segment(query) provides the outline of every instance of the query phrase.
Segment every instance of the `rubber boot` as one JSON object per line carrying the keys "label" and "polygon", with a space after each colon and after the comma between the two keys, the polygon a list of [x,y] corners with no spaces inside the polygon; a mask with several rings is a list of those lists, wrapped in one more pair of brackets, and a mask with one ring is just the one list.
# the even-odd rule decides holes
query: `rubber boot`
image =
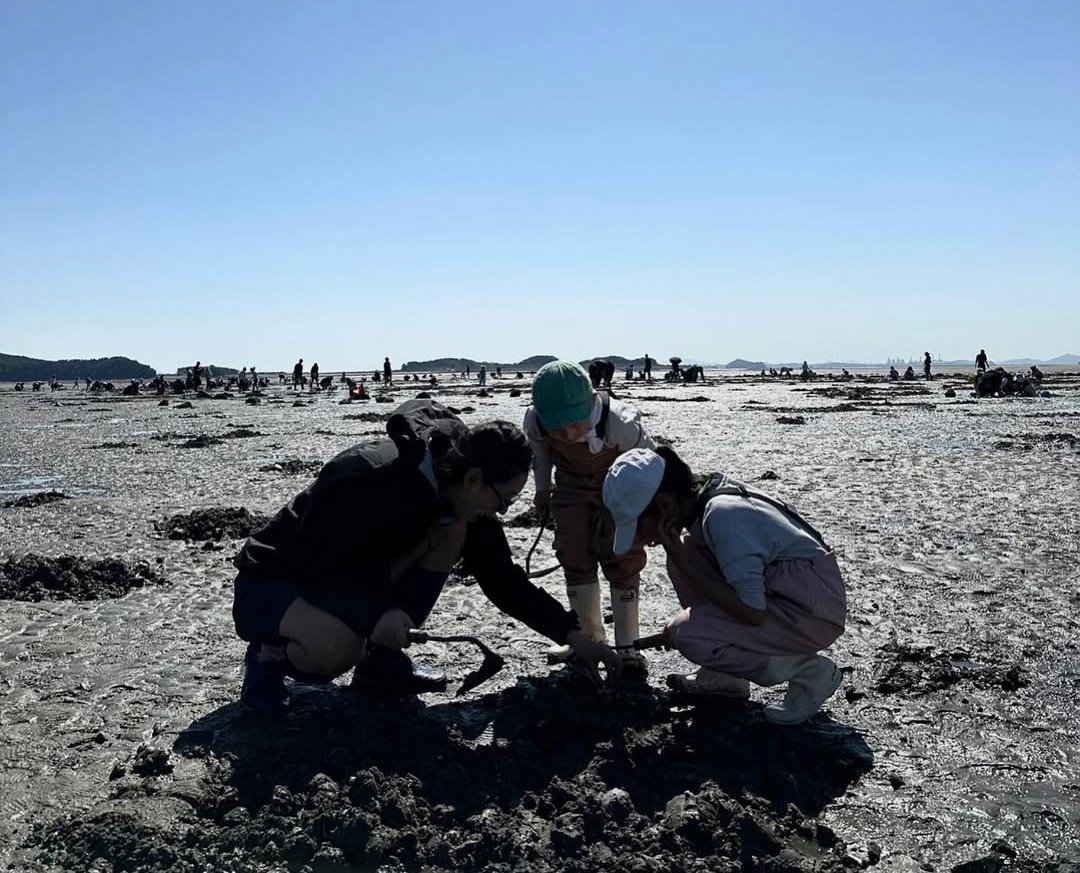
{"label": "rubber boot", "polygon": [[640,637],[638,607],[639,584],[632,587],[618,587],[612,583],[610,591],[615,631],[615,648],[622,661],[624,679],[643,681],[648,675],[647,661],[644,655],[633,647],[633,642]]}
{"label": "rubber boot", "polygon": [[767,706],[764,711],[765,719],[780,724],[798,724],[811,718],[837,689],[842,681],[842,673],[832,660],[822,655],[803,656],[771,656],[765,670],[756,681],[762,685],[771,686],[787,681],[788,685],[783,702]]}
{"label": "rubber boot", "polygon": [[240,707],[245,714],[260,717],[270,718],[282,716],[288,710],[288,694],[284,680],[287,663],[282,650],[278,658],[273,650],[278,647],[265,647],[256,641],[248,644],[244,660],[245,669],[240,698]]}
{"label": "rubber boot", "polygon": [[[606,642],[606,637],[601,614],[599,585],[596,581],[580,585],[567,585],[567,594],[569,606],[577,615],[579,624],[584,635],[597,642]],[[548,663],[564,663],[573,653],[568,645],[554,645],[547,650]]]}

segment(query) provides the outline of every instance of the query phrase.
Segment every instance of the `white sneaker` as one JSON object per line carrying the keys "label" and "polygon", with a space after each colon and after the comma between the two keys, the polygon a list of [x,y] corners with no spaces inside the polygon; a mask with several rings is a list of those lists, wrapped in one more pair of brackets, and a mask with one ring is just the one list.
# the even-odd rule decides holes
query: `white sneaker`
{"label": "white sneaker", "polygon": [[573,652],[570,646],[555,644],[546,649],[547,664],[557,664],[566,662],[572,656]]}
{"label": "white sneaker", "polygon": [[675,674],[668,676],[667,683],[670,688],[690,695],[730,699],[748,699],[750,695],[749,681],[744,678],[736,677],[716,669],[700,666],[697,671],[684,675]]}
{"label": "white sneaker", "polygon": [[832,660],[824,656],[818,655],[811,658],[790,677],[783,703],[768,705],[764,711],[765,718],[771,722],[779,724],[796,724],[804,722],[816,714],[826,700],[832,696],[841,684],[843,676],[841,671]]}

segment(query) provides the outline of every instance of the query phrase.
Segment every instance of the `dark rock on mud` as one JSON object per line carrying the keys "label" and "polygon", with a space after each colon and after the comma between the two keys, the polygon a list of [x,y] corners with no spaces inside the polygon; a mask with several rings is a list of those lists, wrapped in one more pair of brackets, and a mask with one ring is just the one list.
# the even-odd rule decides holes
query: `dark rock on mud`
{"label": "dark rock on mud", "polygon": [[177,514],[155,524],[155,528],[170,539],[181,539],[189,541],[215,541],[223,539],[241,539],[247,537],[267,524],[270,517],[259,513],[252,513],[244,507],[225,507],[198,510],[185,514]]}
{"label": "dark rock on mud", "polygon": [[18,558],[10,558],[0,566],[0,599],[29,601],[64,600],[84,601],[121,596],[132,589],[152,585],[167,584],[167,580],[144,563],[131,564],[117,559],[96,560],[75,556],[51,558],[31,554]]}
{"label": "dark rock on mud", "polygon": [[[178,404],[173,408],[178,409],[190,409],[194,408],[193,404],[189,401],[185,401]],[[162,402],[165,403],[165,401]]]}
{"label": "dark rock on mud", "polygon": [[89,447],[96,449],[119,449],[138,448],[138,443],[119,441],[121,442],[104,442],[96,446]]}
{"label": "dark rock on mud", "polygon": [[246,428],[239,428],[227,432],[221,435],[221,439],[238,439],[265,436],[260,432]]}
{"label": "dark rock on mud", "polygon": [[806,420],[804,416],[799,415],[797,416],[780,416],[775,419],[777,423],[788,425],[806,425]]}
{"label": "dark rock on mud", "polygon": [[6,501],[2,504],[2,508],[30,508],[69,499],[69,496],[54,490],[43,492],[38,492],[33,494],[20,496]]}

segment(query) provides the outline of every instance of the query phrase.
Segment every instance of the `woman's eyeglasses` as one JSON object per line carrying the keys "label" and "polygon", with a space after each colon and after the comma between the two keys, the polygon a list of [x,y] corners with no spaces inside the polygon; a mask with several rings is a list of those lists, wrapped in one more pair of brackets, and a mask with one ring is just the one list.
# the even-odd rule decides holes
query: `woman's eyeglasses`
{"label": "woman's eyeglasses", "polygon": [[508,510],[518,495],[517,493],[510,496],[503,495],[492,485],[487,485],[496,496],[497,500],[495,510],[497,514],[503,514]]}

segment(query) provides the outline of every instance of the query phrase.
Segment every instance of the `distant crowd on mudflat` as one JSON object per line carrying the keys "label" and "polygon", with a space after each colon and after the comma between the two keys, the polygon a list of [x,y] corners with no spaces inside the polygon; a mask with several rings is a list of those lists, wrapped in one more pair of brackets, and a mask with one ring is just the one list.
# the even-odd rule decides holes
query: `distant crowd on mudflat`
{"label": "distant crowd on mudflat", "polygon": [[[300,357],[288,375],[282,370],[271,376],[259,373],[254,366],[244,368],[236,375],[217,376],[199,361],[174,378],[161,374],[150,380],[132,379],[118,390],[125,396],[178,394],[190,391],[233,390],[243,393],[255,393],[274,384],[312,393],[327,391],[339,386],[347,386],[352,399],[367,399],[370,395],[369,385],[383,387],[399,382],[413,382],[434,388],[445,382],[456,384],[474,381],[483,388],[490,379],[524,379],[535,374],[534,370],[504,370],[500,364],[489,369],[483,363],[474,371],[468,363],[460,373],[423,373],[395,372],[388,355],[380,367],[354,378],[343,371],[340,376],[323,375],[317,362],[307,366]],[[1042,386],[1046,374],[1035,364],[1026,372],[1011,372],[1000,366],[991,367],[985,350],[981,348],[974,360],[975,374],[951,374],[955,376],[969,375],[976,397],[1049,396]],[[817,373],[804,360],[800,369],[788,366],[761,368],[761,378],[810,381],[820,379],[847,381],[857,378],[845,368],[839,373]],[[58,379],[40,380],[29,383],[31,391],[41,391],[47,386],[51,393],[66,388],[91,392],[114,392],[118,387],[113,381],[86,378],[73,380],[70,386]],[[707,383],[706,372],[701,365],[682,366],[682,358],[673,355],[660,378],[667,383]],[[616,372],[614,362],[596,358],[587,367],[593,387],[610,389]],[[624,382],[652,382],[655,360],[646,353],[640,370],[629,364],[623,374]],[[914,367],[909,364],[903,372],[891,364],[887,377],[863,374],[859,377],[866,381],[918,381]],[[945,374],[934,374],[931,353],[924,352],[922,379],[929,382]],[[14,382],[14,391],[26,391],[27,381]]]}

